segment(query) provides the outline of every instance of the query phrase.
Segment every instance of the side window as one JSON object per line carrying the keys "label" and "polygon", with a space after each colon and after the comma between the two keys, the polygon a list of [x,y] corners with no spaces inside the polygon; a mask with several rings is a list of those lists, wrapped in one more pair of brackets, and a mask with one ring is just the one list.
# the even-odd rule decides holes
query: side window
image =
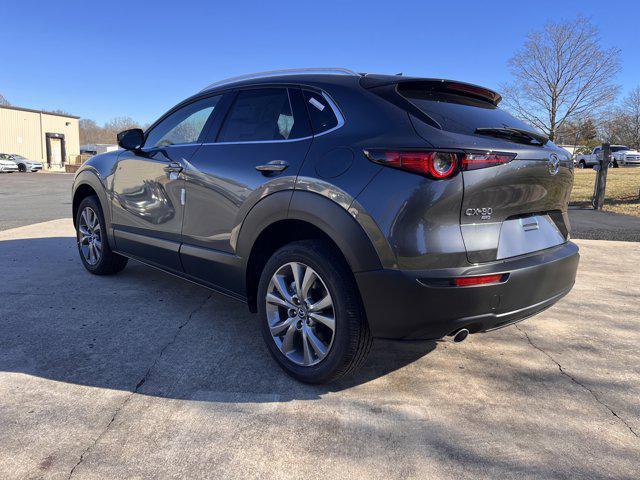
{"label": "side window", "polygon": [[338,125],[338,120],[332,108],[324,96],[318,93],[305,90],[303,93],[307,106],[313,130],[315,134],[318,134],[331,129]]}
{"label": "side window", "polygon": [[244,90],[239,92],[224,122],[218,138],[218,142],[238,142],[276,140],[285,140],[295,138],[292,132],[295,122],[287,89],[283,88],[265,88],[259,89]]}
{"label": "side window", "polygon": [[599,154],[601,149],[602,148],[598,147],[596,148],[595,148],[593,153],[595,154]]}
{"label": "side window", "polygon": [[183,144],[196,143],[207,121],[221,97],[219,94],[218,96],[205,98],[192,103],[174,112],[153,128],[147,135],[144,147],[163,147],[178,144]]}

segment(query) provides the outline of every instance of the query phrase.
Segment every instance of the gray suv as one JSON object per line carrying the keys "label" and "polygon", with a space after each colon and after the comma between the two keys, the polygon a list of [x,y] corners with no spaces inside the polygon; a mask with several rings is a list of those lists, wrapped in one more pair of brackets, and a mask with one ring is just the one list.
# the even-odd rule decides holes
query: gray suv
{"label": "gray suv", "polygon": [[516,322],[550,307],[572,288],[578,264],[578,247],[569,241],[567,206],[573,179],[573,165],[568,153],[497,107],[501,96],[485,88],[456,81],[322,69],[249,75],[213,84],[170,110],[146,131],[131,129],[117,136],[122,150],[92,157],[77,173],[73,188],[73,213],[81,262],[89,272],[100,275],[117,273],[132,258],[245,302],[259,317],[263,337],[274,359],[292,376],[304,382],[327,382],[349,373],[364,362],[374,338],[463,340],[470,333],[484,332]]}

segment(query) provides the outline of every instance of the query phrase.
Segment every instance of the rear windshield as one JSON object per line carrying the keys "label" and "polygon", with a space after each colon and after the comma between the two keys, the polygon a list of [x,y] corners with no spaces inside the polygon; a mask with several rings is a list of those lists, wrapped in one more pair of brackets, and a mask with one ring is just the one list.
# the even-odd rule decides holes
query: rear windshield
{"label": "rear windshield", "polygon": [[612,152],[615,152],[628,150],[630,149],[626,146],[612,146],[611,149]]}
{"label": "rear windshield", "polygon": [[403,88],[401,84],[398,88],[399,93],[406,98],[427,115],[439,124],[443,130],[464,134],[474,134],[477,128],[502,128],[506,127],[522,129],[532,132],[536,131],[533,127],[517,119],[490,103],[461,95],[430,90]]}

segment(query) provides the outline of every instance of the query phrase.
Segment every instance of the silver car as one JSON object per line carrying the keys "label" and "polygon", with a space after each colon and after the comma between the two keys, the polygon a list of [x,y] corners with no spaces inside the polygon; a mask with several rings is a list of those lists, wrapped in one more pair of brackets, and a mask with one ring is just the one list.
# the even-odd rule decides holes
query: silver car
{"label": "silver car", "polygon": [[13,161],[8,158],[4,157],[1,153],[0,155],[0,173],[14,173],[12,172],[18,171],[18,165]]}
{"label": "silver car", "polygon": [[40,162],[28,159],[20,155],[16,154],[0,154],[0,159],[4,159],[12,161],[17,165],[18,171],[23,172],[36,172],[43,169],[43,164]]}

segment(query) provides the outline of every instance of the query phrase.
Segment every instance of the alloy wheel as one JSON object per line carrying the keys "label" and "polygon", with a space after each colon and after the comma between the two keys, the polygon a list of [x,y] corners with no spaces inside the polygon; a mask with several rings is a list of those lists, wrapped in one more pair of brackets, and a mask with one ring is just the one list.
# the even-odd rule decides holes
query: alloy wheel
{"label": "alloy wheel", "polygon": [[265,299],[267,318],[271,335],[277,347],[291,361],[300,366],[312,366],[322,361],[330,351],[335,335],[335,310],[331,295],[326,285],[318,273],[310,267],[300,262],[290,262],[280,267],[271,278]]}
{"label": "alloy wheel", "polygon": [[92,208],[87,206],[82,210],[78,227],[78,244],[84,258],[89,265],[94,266],[100,261],[102,254],[102,235],[100,223],[98,216]]}

